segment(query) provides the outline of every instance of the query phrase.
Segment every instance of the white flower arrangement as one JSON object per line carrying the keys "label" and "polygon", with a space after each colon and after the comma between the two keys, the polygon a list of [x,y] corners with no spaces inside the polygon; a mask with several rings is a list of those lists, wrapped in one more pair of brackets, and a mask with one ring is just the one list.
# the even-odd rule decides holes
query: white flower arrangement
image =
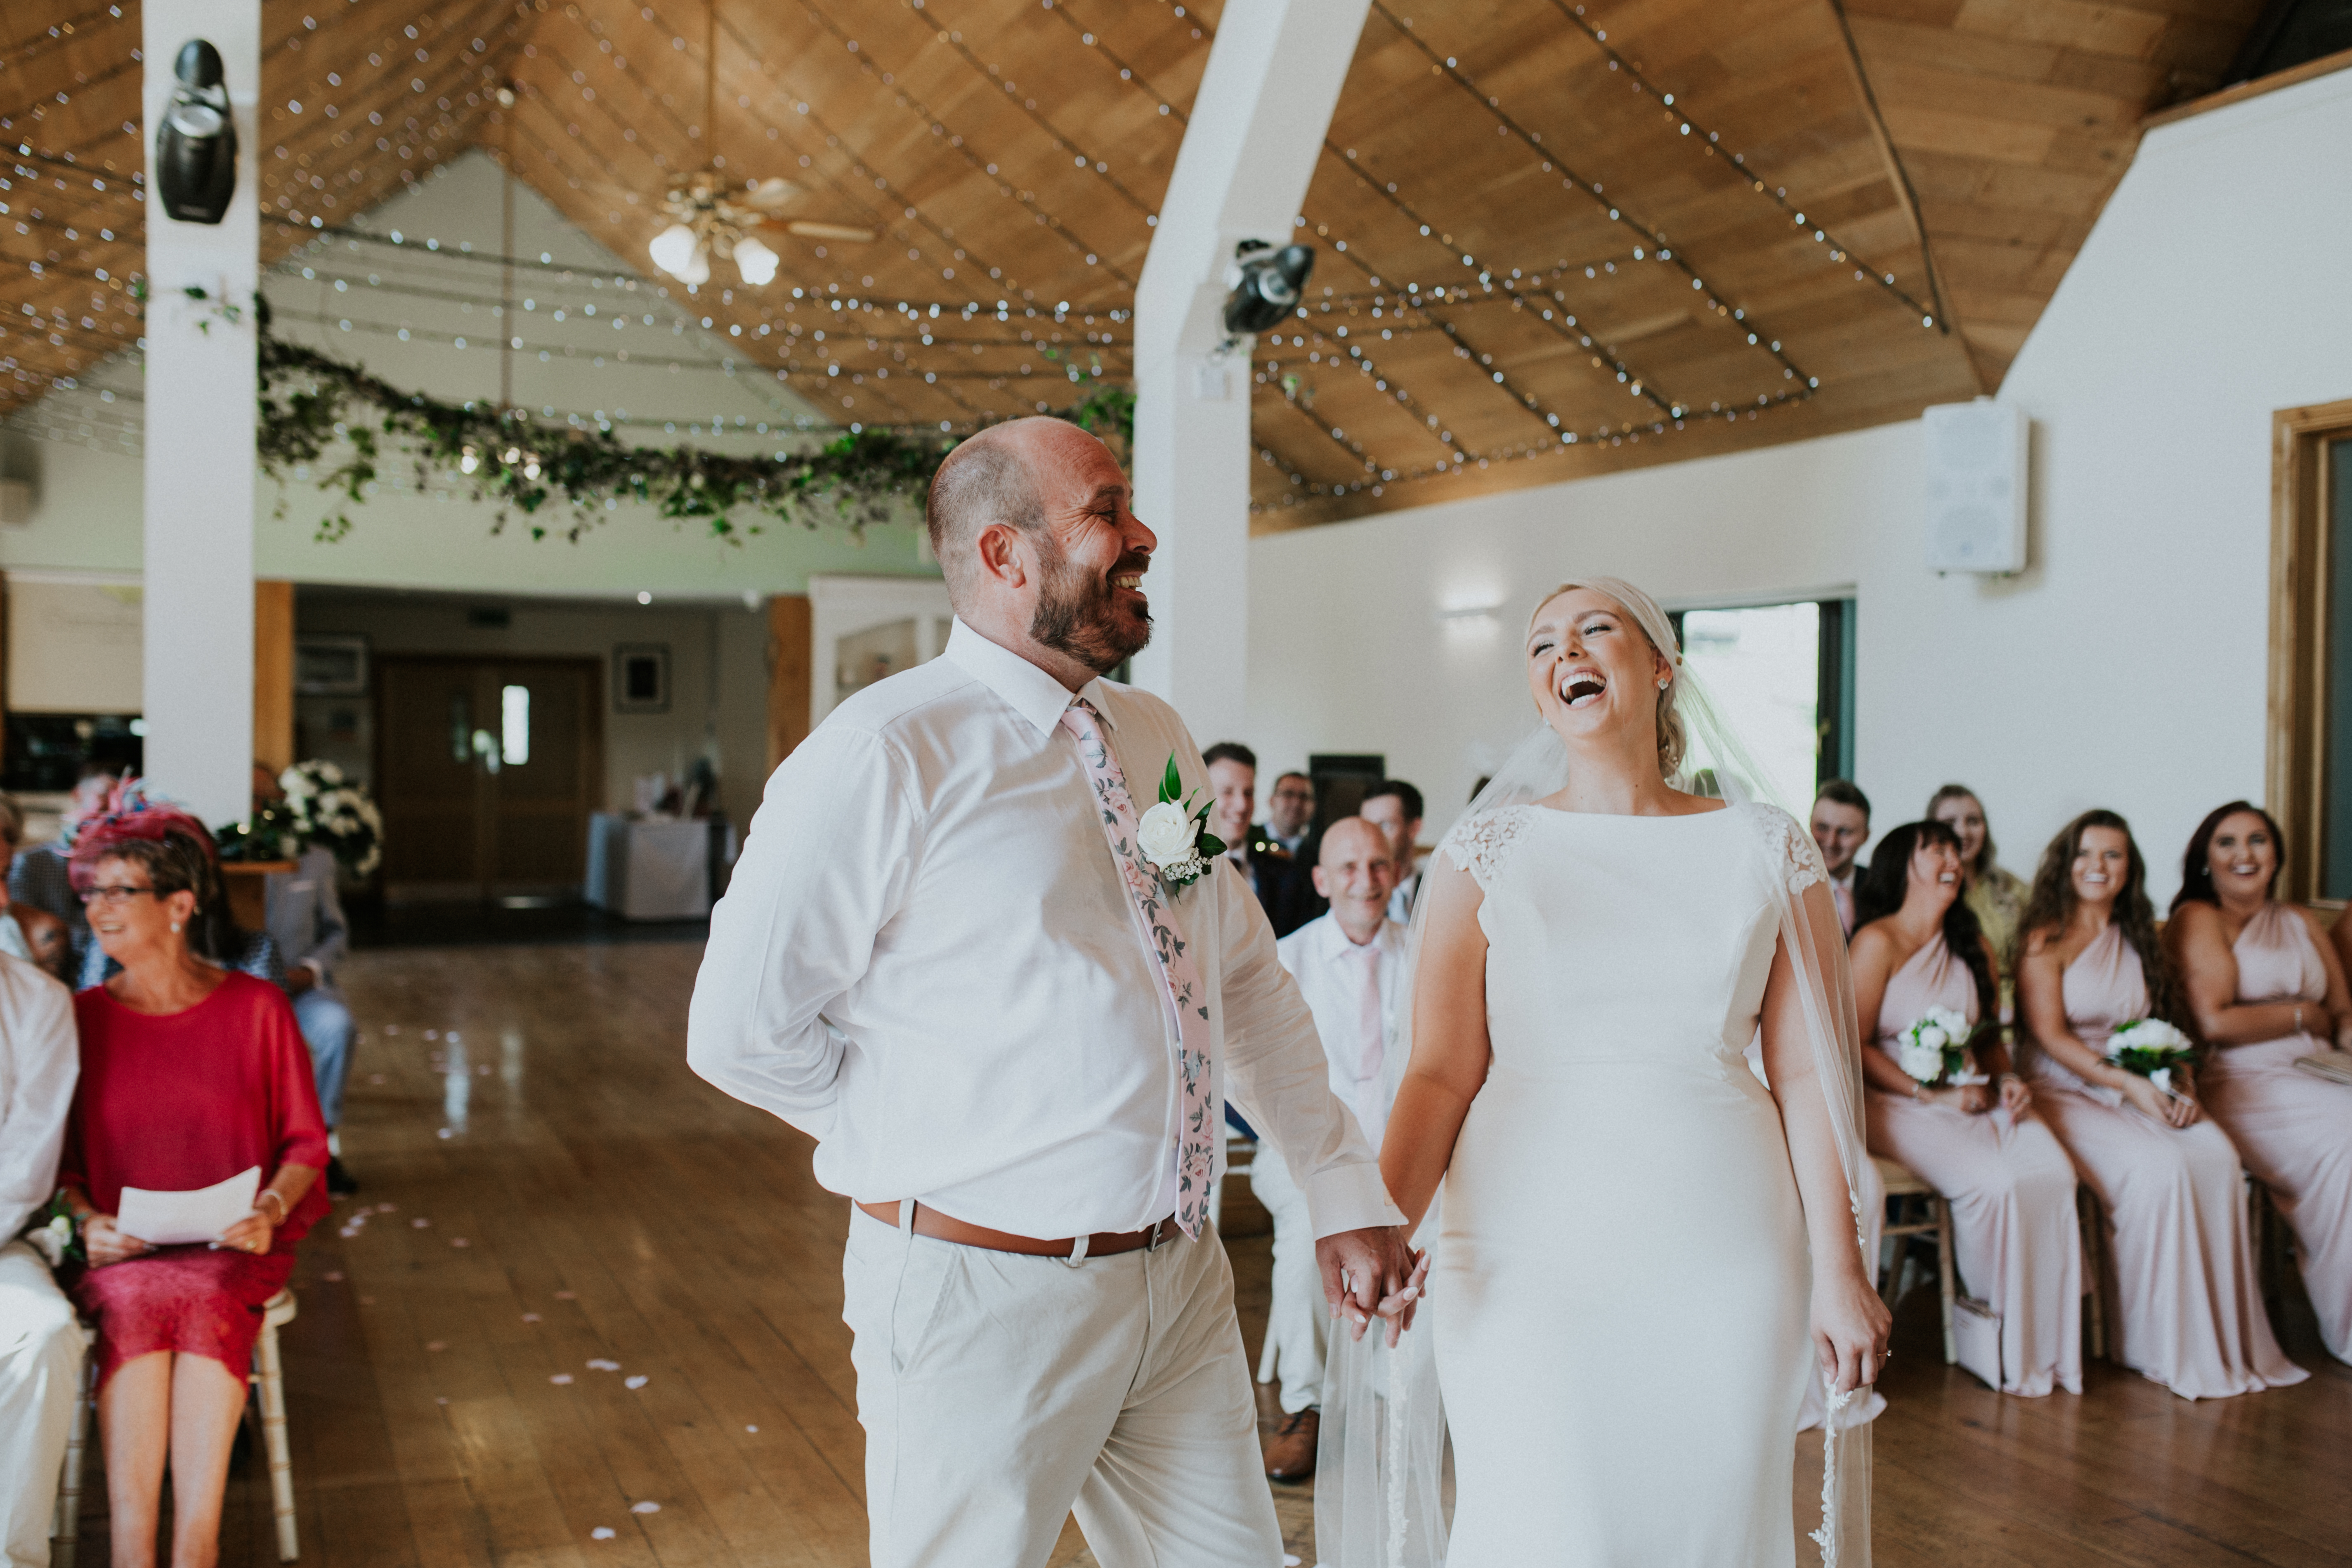
{"label": "white flower arrangement", "polygon": [[1181,889],[1202,877],[1227,848],[1222,839],[1205,830],[1210,804],[1203,802],[1195,810],[1184,797],[1176,757],[1171,753],[1164,769],[1158,802],[1143,813],[1137,825],[1138,849],[1171,889]]}
{"label": "white flower arrangement", "polygon": [[304,845],[327,847],[356,876],[368,876],[380,861],[383,827],[381,814],[363,786],[351,781],[335,763],[315,760],[296,764],[280,774],[278,782],[286,794],[286,808],[293,830]]}
{"label": "white flower arrangement", "polygon": [[1966,1016],[1951,1008],[1931,1006],[1895,1039],[1895,1058],[1905,1073],[1924,1086],[1985,1082],[1983,1077],[1970,1073],[1966,1046],[1973,1031]]}
{"label": "white flower arrangement", "polygon": [[2147,1078],[2162,1092],[2172,1094],[2171,1068],[2193,1057],[2195,1046],[2180,1030],[2158,1018],[2144,1018],[2126,1024],[2110,1035],[2105,1052],[2105,1058],[2126,1070]]}

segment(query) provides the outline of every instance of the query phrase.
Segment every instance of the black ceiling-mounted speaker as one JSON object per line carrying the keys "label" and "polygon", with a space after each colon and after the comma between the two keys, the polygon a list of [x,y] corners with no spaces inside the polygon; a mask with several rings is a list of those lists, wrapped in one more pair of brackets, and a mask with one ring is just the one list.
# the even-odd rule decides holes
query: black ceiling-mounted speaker
{"label": "black ceiling-mounted speaker", "polygon": [[174,63],[175,84],[157,135],[155,166],[159,195],[167,216],[180,221],[213,225],[222,222],[236,189],[237,145],[220,55],[214,46],[199,37],[184,44]]}
{"label": "black ceiling-mounted speaker", "polygon": [[1238,277],[1225,304],[1223,321],[1229,333],[1257,332],[1272,327],[1298,305],[1305,283],[1313,269],[1316,253],[1311,247],[1297,243],[1276,251],[1264,241],[1247,240],[1237,246]]}

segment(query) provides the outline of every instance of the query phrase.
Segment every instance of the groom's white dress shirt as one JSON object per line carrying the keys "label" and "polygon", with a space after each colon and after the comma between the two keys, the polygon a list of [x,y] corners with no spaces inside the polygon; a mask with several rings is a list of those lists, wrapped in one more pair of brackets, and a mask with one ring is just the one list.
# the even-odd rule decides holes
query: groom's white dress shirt
{"label": "groom's white dress shirt", "polygon": [[[1138,1228],[1172,1210],[1179,1096],[1175,1022],[1138,912],[1108,847],[1075,740],[1058,722],[1074,695],[1042,670],[957,622],[940,658],[865,689],[830,714],[774,773],[713,926],[688,1018],[688,1061],[703,1078],[815,1137],[814,1174],[826,1188],[868,1202],[911,1198],[961,1221],[1038,1238]],[[1319,1235],[1398,1221],[1369,1146],[1332,1096],[1310,1012],[1278,961],[1272,931],[1244,876],[1220,866],[1173,900],[1210,1000],[1214,1089],[1291,1155]],[[1150,806],[1171,752],[1189,788],[1205,790],[1205,766],[1176,713],[1151,694],[1097,679],[1079,692],[1098,710],[1139,813]]]}

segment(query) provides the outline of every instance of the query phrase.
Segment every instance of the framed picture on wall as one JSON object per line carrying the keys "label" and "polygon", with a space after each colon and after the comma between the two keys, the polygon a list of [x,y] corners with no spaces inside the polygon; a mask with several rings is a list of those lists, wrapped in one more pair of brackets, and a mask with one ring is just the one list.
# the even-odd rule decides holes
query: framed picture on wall
{"label": "framed picture on wall", "polygon": [[302,695],[357,697],[368,692],[368,641],[364,636],[312,634],[298,637],[295,645],[295,689]]}
{"label": "framed picture on wall", "polygon": [[615,647],[614,658],[613,695],[615,713],[657,714],[668,712],[670,705],[670,656],[667,645],[647,644],[623,644]]}

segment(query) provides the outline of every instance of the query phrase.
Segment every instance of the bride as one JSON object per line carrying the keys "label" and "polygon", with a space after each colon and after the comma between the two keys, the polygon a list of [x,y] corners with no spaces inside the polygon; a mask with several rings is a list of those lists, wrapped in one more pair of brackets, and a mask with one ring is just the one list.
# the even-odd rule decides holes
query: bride
{"label": "bride", "polygon": [[[1884,1363],[1890,1318],[1871,1287],[1857,1231],[1863,1148],[1856,1035],[1843,942],[1815,846],[1786,812],[1743,796],[1744,753],[1716,728],[1656,603],[1630,583],[1599,577],[1557,589],[1533,614],[1525,648],[1526,678],[1543,724],[1446,837],[1417,903],[1410,1041],[1381,1159],[1390,1193],[1433,1248],[1423,1330],[1386,1351],[1376,1335],[1342,1347],[1347,1364],[1326,1394],[1319,1552],[1325,1564],[1793,1564],[1792,1465],[1807,1378],[1830,1387],[1823,1559],[1853,1568],[1868,1563],[1868,1427],[1841,1431],[1837,1415]],[[1456,1490],[1450,1542],[1439,1544],[1440,1412],[1453,1441]],[[1730,801],[1677,788],[1696,737]],[[1742,1059],[1759,1029],[1768,1091]]]}

